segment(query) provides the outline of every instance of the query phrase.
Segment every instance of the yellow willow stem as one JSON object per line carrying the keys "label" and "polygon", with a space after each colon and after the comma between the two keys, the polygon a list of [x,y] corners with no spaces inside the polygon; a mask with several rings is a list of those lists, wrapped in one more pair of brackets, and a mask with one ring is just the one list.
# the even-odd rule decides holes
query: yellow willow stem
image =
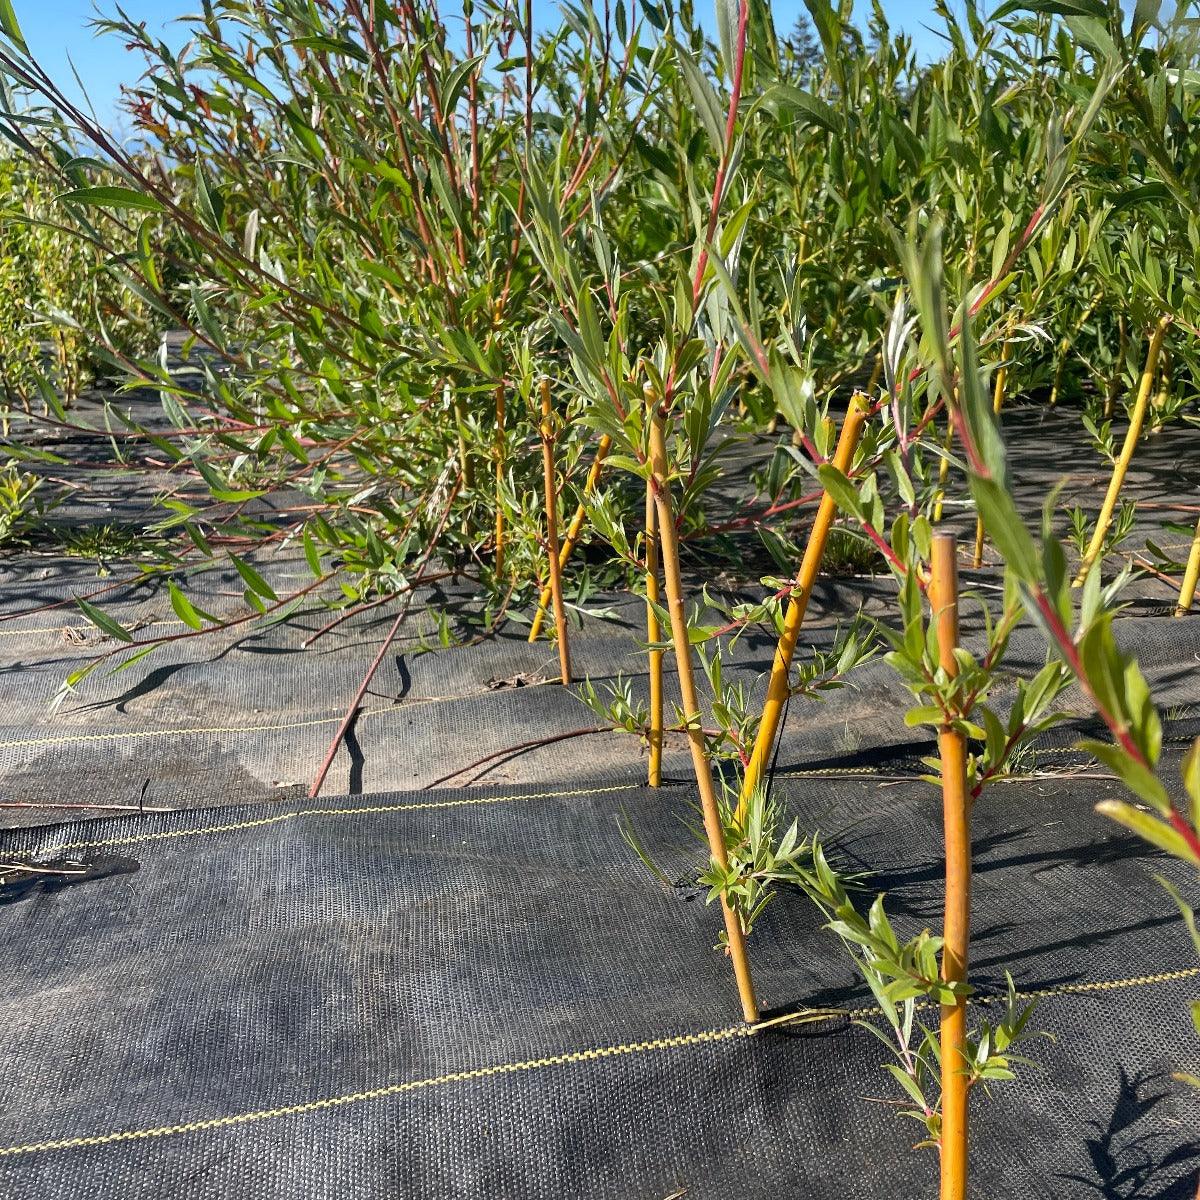
{"label": "yellow willow stem", "polygon": [[[1002,354],[1002,361],[996,372],[993,401],[993,412],[999,418],[1004,402],[1008,368],[1007,361],[1009,348],[1006,342]],[[978,569],[982,566],[985,537],[983,520],[981,516],[977,516],[973,561],[973,568]]]}
{"label": "yellow willow stem", "polygon": [[938,473],[938,488],[934,508],[934,523],[940,522],[942,518],[946,483],[948,478],[950,465],[949,454],[953,445],[953,424],[948,420],[947,432],[943,444],[943,454],[941,458]]}
{"label": "yellow willow stem", "polygon": [[[966,746],[964,733],[944,724],[938,736],[942,779],[945,870],[944,920],[941,977],[945,982],[966,982],[968,970],[971,874],[971,852],[966,774]],[[956,1003],[941,1005],[940,1052],[942,1082],[940,1153],[940,1200],[965,1200],[968,1162],[968,1094],[966,1000],[961,997]],[[958,643],[958,592],[956,540],[953,534],[940,531],[934,535],[929,593],[937,632],[939,665],[952,678],[958,669],[954,653]]]}
{"label": "yellow willow stem", "polygon": [[663,744],[663,663],[664,651],[652,647],[661,641],[661,629],[655,605],[660,603],[659,579],[659,550],[653,485],[648,479],[645,502],[645,550],[647,598],[646,613],[647,639],[651,646],[649,653],[649,690],[650,694],[648,786],[660,787],[662,779],[661,764]]}
{"label": "yellow willow stem", "polygon": [[[682,708],[700,799],[704,825],[711,856],[723,870],[728,870],[728,853],[702,726],[702,718],[693,675],[691,649],[685,614],[674,513],[669,488],[663,413],[655,410],[650,429],[652,479],[664,578],[672,629]],[[758,1020],[758,1009],[750,973],[744,934],[738,917],[723,895],[721,901],[729,951],[744,1018],[749,1024]]]}
{"label": "yellow willow stem", "polygon": [[[560,571],[564,569],[579,538],[586,516],[586,505],[581,501],[577,507],[562,544],[559,560]],[[603,435],[598,444],[597,451],[585,483],[584,495],[596,490],[603,462],[611,446],[611,437]],[[552,602],[551,587],[547,584],[542,590],[527,641],[531,643],[536,641],[540,634],[546,614]]]}
{"label": "yellow willow stem", "polygon": [[564,687],[571,682],[571,672],[567,629],[561,582],[560,555],[557,515],[557,492],[554,462],[554,429],[549,378],[543,378],[541,385],[541,431],[543,451],[544,479],[547,537],[547,558],[555,622],[561,681]]}
{"label": "yellow willow stem", "polygon": [[1187,563],[1175,613],[1175,617],[1184,617],[1189,611],[1194,601],[1200,577],[1200,520],[1198,520]]}
{"label": "yellow willow stem", "polygon": [[1161,369],[1159,375],[1159,386],[1155,394],[1152,405],[1153,417],[1151,428],[1152,433],[1160,433],[1164,426],[1164,413],[1170,403],[1171,381],[1170,369],[1167,353],[1162,353],[1161,358]]}
{"label": "yellow willow stem", "polygon": [[[798,637],[821,564],[829,532],[837,511],[836,501],[827,492],[822,498],[785,614],[783,631],[777,644],[762,714],[752,754],[746,769],[735,820],[744,821],[750,798],[762,779],[770,759],[785,705],[790,692],[789,675]],[[845,418],[832,464],[844,474],[849,472],[868,412],[866,398],[860,393],[855,393]]]}
{"label": "yellow willow stem", "polygon": [[1100,555],[1112,520],[1114,511],[1143,426],[1156,375],[1158,362],[1166,332],[1171,322],[1171,316],[1164,316],[1158,323],[1151,337],[1146,360],[1133,410],[1121,453],[1116,463],[1089,547],[1074,581],[1074,587],[1082,586]]}
{"label": "yellow willow stem", "polygon": [[494,448],[495,462],[495,572],[498,578],[503,574],[505,545],[505,522],[502,501],[502,495],[505,465],[504,442],[506,411],[505,385],[501,384],[496,388],[495,399],[496,423]]}

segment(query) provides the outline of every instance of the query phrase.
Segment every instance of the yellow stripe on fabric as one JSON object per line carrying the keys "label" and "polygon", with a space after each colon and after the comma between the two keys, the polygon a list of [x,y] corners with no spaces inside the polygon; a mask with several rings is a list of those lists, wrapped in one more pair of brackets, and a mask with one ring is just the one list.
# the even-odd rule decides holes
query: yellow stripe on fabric
{"label": "yellow stripe on fabric", "polygon": [[[553,1067],[577,1065],[616,1058],[724,1042],[758,1035],[780,1025],[866,1018],[881,1011],[875,1006],[847,1010],[827,1009],[803,1010],[753,1026],[743,1024],[640,1041],[598,1047],[465,1070],[310,1101],[156,1127],[121,1130],[0,1147],[0,1158],[79,1148],[98,1147],[216,1130],[290,1116],[304,1115],[438,1087]],[[1063,985],[1016,994],[1022,1000],[1097,993],[1195,978],[1200,972],[1198,967],[1123,979]],[[986,997],[970,1003],[1000,1003],[1001,997]]]}
{"label": "yellow stripe on fabric", "polygon": [[568,790],[494,796],[482,795],[442,801],[433,800],[383,805],[337,808],[317,807],[293,810],[261,818],[190,829],[169,830],[118,838],[76,842],[46,848],[53,853],[148,843],[203,835],[228,833],[262,827],[289,821],[302,817],[339,817],[486,806],[515,802],[609,794],[614,792],[637,789],[642,784],[630,783]]}
{"label": "yellow stripe on fabric", "polygon": [[460,1071],[302,1103],[154,1128],[115,1131],[98,1135],[56,1139],[0,1148],[0,1158],[75,1148],[104,1146],[123,1142],[145,1140],[237,1126],[287,1116],[302,1115],[395,1096],[447,1084],[454,1084],[553,1067],[566,1066],[638,1054],[658,1052],[750,1036],[754,1031],[752,1026],[741,1025],[637,1042],[600,1047]]}

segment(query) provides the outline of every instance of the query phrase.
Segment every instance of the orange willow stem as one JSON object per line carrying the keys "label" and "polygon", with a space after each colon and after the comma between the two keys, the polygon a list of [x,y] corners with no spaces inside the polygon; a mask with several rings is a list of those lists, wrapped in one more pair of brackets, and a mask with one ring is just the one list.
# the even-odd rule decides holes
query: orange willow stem
{"label": "orange willow stem", "polygon": [[[1009,348],[1007,342],[1002,352],[1002,361],[996,372],[993,400],[993,412],[999,418],[1004,402],[1008,368],[1007,360]],[[977,516],[973,562],[973,566],[976,570],[982,567],[985,536],[983,520],[981,516]]]}
{"label": "orange willow stem", "polygon": [[649,688],[650,692],[648,786],[660,787],[662,779],[661,763],[663,744],[663,650],[653,648],[661,639],[661,629],[656,608],[660,601],[659,579],[659,547],[657,531],[653,483],[647,480],[645,503],[645,550],[647,598],[646,611],[647,639],[649,643]]}
{"label": "orange willow stem", "polygon": [[1156,377],[1158,362],[1166,332],[1171,322],[1171,316],[1163,316],[1157,324],[1151,337],[1146,360],[1133,410],[1121,453],[1116,463],[1089,547],[1073,585],[1082,586],[1100,555],[1112,520],[1114,511],[1145,420],[1151,393]]}
{"label": "orange willow stem", "polygon": [[[586,504],[582,500],[577,507],[564,539],[559,558],[560,571],[565,567],[578,541],[586,515]],[[604,434],[599,442],[594,460],[587,477],[584,490],[585,495],[595,490],[599,479],[603,462],[611,446],[611,438]],[[552,602],[551,587],[547,584],[542,591],[528,638],[529,643],[535,642],[540,634],[546,613]]]}
{"label": "orange willow stem", "polygon": [[[691,649],[685,613],[675,520],[669,488],[663,413],[659,410],[654,413],[650,429],[651,483],[655,501],[663,570],[674,643],[683,715],[699,792],[704,825],[711,856],[723,870],[729,869],[724,829],[716,797],[692,667]],[[723,895],[721,900],[729,952],[737,984],[744,1019],[748,1022],[758,1021],[758,1009],[750,973],[744,935],[739,918]]]}
{"label": "orange willow stem", "polygon": [[[938,734],[942,779],[945,863],[944,936],[941,973],[945,982],[965,982],[967,978],[970,911],[971,851],[966,774],[966,747],[964,734],[946,724]],[[968,1132],[967,1115],[969,1078],[967,1070],[966,999],[961,997],[953,1004],[944,1004],[941,1009],[940,1051],[942,1082],[941,1107],[941,1200],[965,1200],[968,1162]],[[958,590],[956,540],[953,534],[940,531],[934,535],[929,593],[936,625],[940,667],[952,678],[958,671],[954,653],[958,643]]]}
{"label": "orange willow stem", "polygon": [[1198,520],[1185,571],[1175,613],[1175,617],[1183,617],[1189,612],[1196,595],[1197,587],[1200,582],[1200,520]]}
{"label": "orange willow stem", "polygon": [[506,414],[506,401],[504,384],[497,386],[495,397],[495,407],[496,421],[494,447],[495,463],[495,571],[497,578],[503,575],[505,544],[505,521],[502,503],[502,494],[505,464],[505,448],[504,441]]}
{"label": "orange willow stem", "polygon": [[[767,694],[752,755],[746,768],[735,820],[744,821],[750,798],[762,779],[773,749],[785,704],[790,693],[789,676],[798,637],[821,564],[829,532],[837,511],[835,500],[826,492],[822,497],[784,618],[784,628],[777,645],[767,689]],[[850,469],[868,411],[868,403],[862,393],[855,393],[845,418],[832,464],[845,475]]]}
{"label": "orange willow stem", "polygon": [[549,378],[543,378],[541,382],[541,431],[543,451],[544,485],[547,532],[547,557],[550,585],[555,621],[561,681],[564,686],[571,682],[571,673],[567,627],[562,593],[557,511],[558,502],[554,460],[554,429]]}

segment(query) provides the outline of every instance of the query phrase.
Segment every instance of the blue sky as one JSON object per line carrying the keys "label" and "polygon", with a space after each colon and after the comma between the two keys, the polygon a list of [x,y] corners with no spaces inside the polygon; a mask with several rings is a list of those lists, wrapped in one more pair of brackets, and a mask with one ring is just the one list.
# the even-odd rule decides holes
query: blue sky
{"label": "blue sky", "polygon": [[[15,12],[32,51],[55,80],[69,87],[73,98],[78,98],[78,88],[72,84],[70,62],[74,65],[101,119],[111,120],[120,84],[134,79],[141,69],[137,57],[125,51],[119,40],[109,35],[97,38],[88,24],[98,10],[93,0],[13,0]],[[179,43],[183,36],[173,18],[200,9],[196,0],[126,0],[120,5],[133,20],[146,20],[151,31],[171,43]],[[938,40],[922,27],[931,22],[931,8],[927,0],[883,0],[893,26],[910,33],[923,56],[936,53]],[[781,32],[788,30],[803,7],[801,0],[774,0],[775,20]],[[534,0],[546,16],[554,11],[552,0]],[[114,0],[99,0],[100,11],[112,12]],[[698,0],[697,11],[704,11],[704,0]],[[867,0],[862,0],[862,12],[868,12]]]}

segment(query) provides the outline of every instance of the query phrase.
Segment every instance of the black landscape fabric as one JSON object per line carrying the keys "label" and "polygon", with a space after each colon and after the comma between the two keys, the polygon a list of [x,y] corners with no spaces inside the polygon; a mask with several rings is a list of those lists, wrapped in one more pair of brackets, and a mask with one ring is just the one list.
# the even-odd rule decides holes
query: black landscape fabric
{"label": "black landscape fabric", "polygon": [[[700,856],[688,828],[692,790],[678,783],[656,793],[617,775],[585,786],[417,792],[108,819],[0,834],[5,861],[85,864],[86,875],[4,887],[0,921],[3,972],[0,1195],[16,1197],[587,1197],[914,1197],[934,1194],[936,1159],[911,1147],[922,1131],[878,1100],[897,1098],[881,1045],[850,1018],[870,1008],[842,950],[801,896],[781,895],[756,930],[750,948],[761,999],[770,1017],[820,1006],[843,1014],[751,1032],[739,1023],[730,970],[713,947],[720,921],[693,884]],[[975,810],[974,977],[985,998],[1002,992],[1007,969],[1022,992],[1039,995],[1032,1067],[973,1104],[973,1196],[1191,1198],[1196,1187],[1198,1094],[1170,1077],[1200,1058],[1188,1006],[1200,989],[1200,963],[1155,871],[1184,882],[1190,874],[1097,818],[1091,806],[1119,786],[1092,773],[996,785]],[[842,866],[870,869],[903,933],[937,923],[941,879],[939,797],[901,764],[879,759],[869,771],[782,777],[777,785],[806,829],[818,829]],[[667,887],[636,861],[618,826],[621,814],[676,887]]]}

